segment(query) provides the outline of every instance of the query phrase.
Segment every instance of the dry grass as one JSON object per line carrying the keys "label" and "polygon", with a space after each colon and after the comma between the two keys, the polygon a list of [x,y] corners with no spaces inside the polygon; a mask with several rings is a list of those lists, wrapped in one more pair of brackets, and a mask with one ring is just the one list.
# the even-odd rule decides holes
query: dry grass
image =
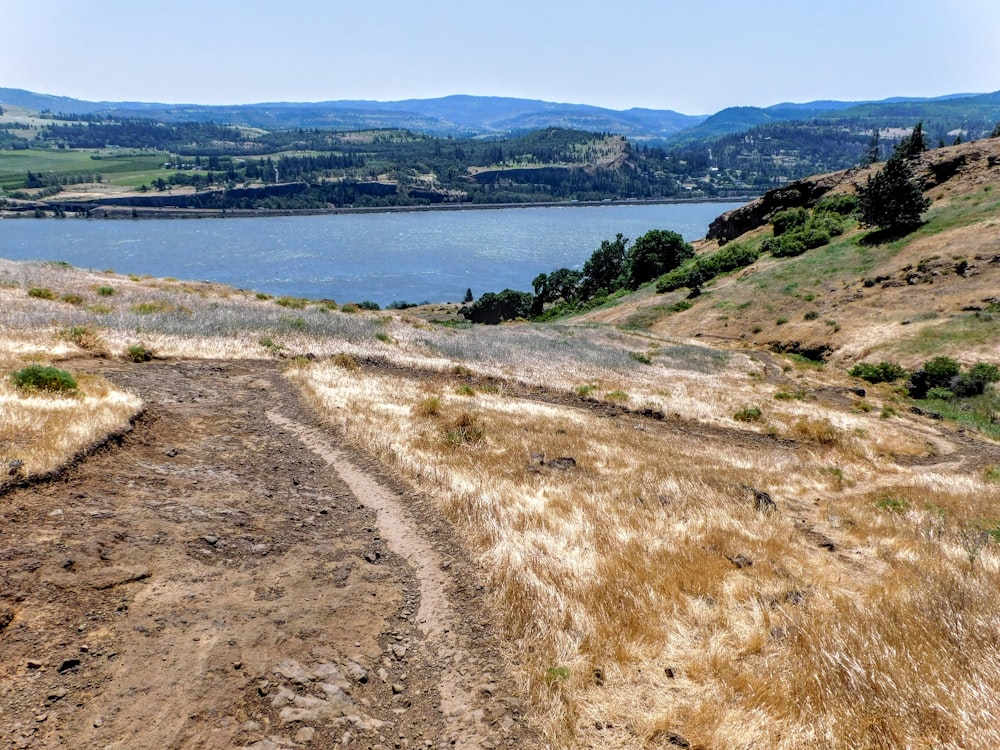
{"label": "dry grass", "polygon": [[[798,402],[785,419],[798,444],[745,444],[737,434],[677,434],[651,423],[645,430],[576,409],[481,393],[469,400],[448,386],[316,365],[290,373],[354,439],[397,467],[426,490],[455,524],[488,574],[511,657],[536,708],[539,723],[553,747],[667,747],[672,733],[705,748],[999,747],[1000,615],[995,610],[1000,564],[993,544],[980,547],[972,564],[967,530],[1000,502],[1000,488],[944,463],[940,469],[903,469],[884,460],[874,445],[905,427],[866,415],[838,414]],[[777,500],[779,513],[757,513],[748,486],[767,490]],[[905,497],[905,509],[886,508],[880,496]],[[455,431],[474,425],[476,440],[454,439]],[[858,433],[855,422],[883,431],[879,435]],[[576,466],[559,467],[556,457],[574,457]],[[835,544],[835,553],[818,545],[817,537]]]}
{"label": "dry grass", "polygon": [[[133,394],[112,388],[103,378],[81,374],[77,378],[79,386],[77,394],[65,395],[23,392],[13,386],[6,368],[0,380],[0,486],[19,478],[48,473],[69,461],[74,456],[110,433],[124,429],[141,407],[141,400]],[[8,468],[12,460],[22,463],[13,474]]]}
{"label": "dry grass", "polygon": [[[95,274],[57,266],[0,262],[0,363],[7,369],[57,356],[119,355],[139,338],[160,357],[293,358],[289,373],[356,442],[387,461],[427,492],[462,533],[489,578],[511,663],[534,701],[535,717],[553,747],[669,747],[673,735],[710,748],[999,747],[1000,617],[994,613],[1000,564],[992,535],[1000,524],[1000,483],[991,472],[967,467],[944,431],[904,415],[880,420],[878,407],[893,403],[891,392],[874,389],[864,403],[822,401],[820,387],[844,385],[836,371],[789,367],[780,386],[768,380],[759,358],[682,341],[598,326],[504,326],[455,331],[400,314],[340,313],[315,304],[293,309],[223,287]],[[139,406],[134,398],[83,380],[84,399],[26,398],[0,385],[0,452],[31,456],[33,474],[63,461],[95,436],[117,428]],[[590,411],[514,398],[525,384],[666,414],[665,422],[600,418]],[[371,373],[358,363],[372,358],[442,374],[436,381]],[[770,492],[779,512],[759,513],[750,487]],[[938,453],[939,464],[909,468],[891,461],[900,454],[927,460]],[[747,424],[732,416],[751,403],[761,405],[760,419]],[[54,450],[46,447],[65,432],[76,441]],[[309,352],[329,360],[313,365],[298,357]],[[28,295],[35,287],[52,289],[52,298]],[[778,387],[798,397],[777,401]],[[497,378],[487,388],[476,376]]]}

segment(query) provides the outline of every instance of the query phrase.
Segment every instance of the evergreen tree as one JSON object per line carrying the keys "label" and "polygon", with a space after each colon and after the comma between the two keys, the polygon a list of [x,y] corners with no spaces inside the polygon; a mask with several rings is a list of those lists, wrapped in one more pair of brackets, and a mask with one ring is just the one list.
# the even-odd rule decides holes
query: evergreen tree
{"label": "evergreen tree", "polygon": [[1000,137],[1000,121],[994,127],[989,136],[992,138]]}
{"label": "evergreen tree", "polygon": [[862,224],[883,229],[900,229],[918,226],[921,221],[921,214],[928,208],[930,203],[914,180],[912,172],[905,159],[897,149],[881,171],[868,178],[867,185],[858,188],[858,201],[861,213]]}
{"label": "evergreen tree", "polygon": [[860,162],[860,166],[865,167],[880,161],[880,136],[878,128],[876,127],[871,138],[862,155]]}
{"label": "evergreen tree", "polygon": [[913,129],[910,135],[900,141],[894,149],[893,156],[898,156],[903,159],[908,160],[914,158],[927,150],[927,146],[925,137],[922,126],[921,120]]}

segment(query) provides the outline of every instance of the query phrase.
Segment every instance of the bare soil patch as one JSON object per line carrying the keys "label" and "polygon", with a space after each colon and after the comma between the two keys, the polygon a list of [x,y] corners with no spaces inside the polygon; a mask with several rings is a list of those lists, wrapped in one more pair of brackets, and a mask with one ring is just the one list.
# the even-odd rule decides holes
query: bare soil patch
{"label": "bare soil patch", "polygon": [[[126,365],[104,362],[80,363],[141,394],[148,408],[133,430],[53,478],[0,495],[0,734],[17,748],[448,747],[530,746],[534,744],[499,658],[479,579],[445,524],[406,489],[377,476],[377,468],[323,431],[324,456],[303,444],[302,434],[316,436],[314,416],[298,400],[276,363],[199,361]],[[419,568],[397,546],[401,531],[428,565]],[[382,517],[377,517],[370,493],[380,496]],[[437,609],[425,607],[429,590],[437,599]],[[394,517],[385,517],[385,502],[395,505]],[[393,536],[381,524],[394,523]]]}

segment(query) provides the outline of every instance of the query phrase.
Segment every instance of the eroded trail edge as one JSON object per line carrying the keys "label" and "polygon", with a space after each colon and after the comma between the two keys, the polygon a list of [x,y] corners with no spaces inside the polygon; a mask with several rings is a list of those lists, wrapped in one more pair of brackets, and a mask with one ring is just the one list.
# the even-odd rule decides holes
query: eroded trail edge
{"label": "eroded trail edge", "polygon": [[484,711],[475,705],[477,696],[490,695],[489,685],[476,684],[466,672],[466,668],[473,663],[472,655],[463,645],[458,634],[459,620],[449,601],[447,590],[450,578],[445,567],[446,563],[427,538],[422,535],[405,509],[398,494],[355,466],[344,451],[335,448],[321,431],[290,419],[276,411],[269,411],[266,416],[274,423],[293,434],[309,449],[329,464],[358,500],[376,513],[378,526],[391,551],[405,559],[415,571],[420,591],[417,625],[436,652],[441,671],[439,684],[442,710],[457,748],[480,748],[484,740],[492,747],[484,729]]}

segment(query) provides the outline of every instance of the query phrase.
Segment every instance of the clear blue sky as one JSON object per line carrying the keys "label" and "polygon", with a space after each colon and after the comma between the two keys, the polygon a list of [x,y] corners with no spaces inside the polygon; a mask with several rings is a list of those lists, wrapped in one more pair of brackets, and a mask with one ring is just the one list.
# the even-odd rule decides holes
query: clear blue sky
{"label": "clear blue sky", "polygon": [[733,105],[765,106],[783,101],[882,99],[891,96],[925,96],[1000,90],[1000,2],[996,0],[701,0],[509,0],[465,3],[437,0],[175,0],[153,3],[133,0],[47,0],[42,4],[5,1],[0,29],[0,86],[93,100],[128,100],[210,104],[347,99],[393,100],[463,94],[525,97],[616,108],[645,107],[702,115]]}

